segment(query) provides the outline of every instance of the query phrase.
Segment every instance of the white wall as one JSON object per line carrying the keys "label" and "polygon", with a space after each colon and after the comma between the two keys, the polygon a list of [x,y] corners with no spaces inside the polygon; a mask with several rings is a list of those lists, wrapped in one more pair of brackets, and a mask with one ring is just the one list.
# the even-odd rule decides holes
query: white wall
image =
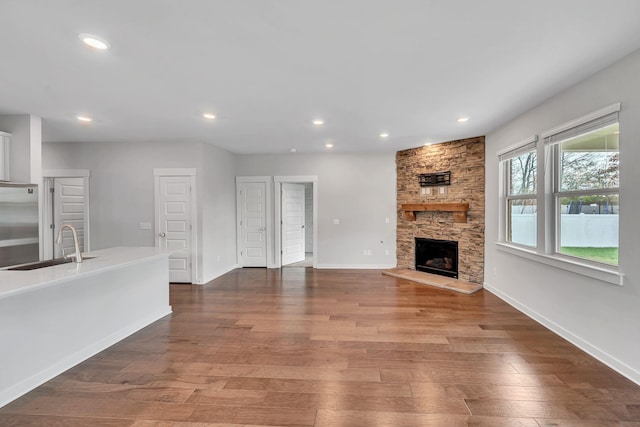
{"label": "white wall", "polygon": [[[640,210],[640,199],[637,188],[640,183],[640,168],[635,164],[640,157],[640,83],[640,50],[626,58],[551,99],[487,135],[486,140],[486,201],[485,287],[502,297],[633,380],[640,384],[640,341],[638,331],[640,323],[640,264],[636,261],[640,242],[640,227],[637,214]],[[616,286],[500,251],[494,243],[498,240],[498,163],[496,152],[500,149],[558,125],[616,102],[621,102],[620,125],[621,136],[620,149],[621,156],[620,167],[620,270],[625,274],[624,287]]]}
{"label": "white wall", "polygon": [[[318,176],[318,220],[317,251],[314,255],[317,268],[386,268],[395,266],[396,188],[395,153],[357,154],[326,153],[322,154],[238,155],[236,176]],[[371,250],[371,255],[362,254],[366,249]],[[333,224],[334,219],[340,220],[338,225]],[[389,223],[384,222],[389,217]]]}
{"label": "white wall", "polygon": [[236,252],[236,239],[235,164],[236,155],[210,145],[204,145],[203,162],[204,166],[203,185],[199,193],[203,198],[203,225],[202,234],[203,256],[204,260],[203,271],[204,283],[223,274],[237,266]]}
{"label": "white wall", "polygon": [[10,181],[17,182],[39,184],[41,180],[41,145],[42,143],[41,118],[37,116],[23,114],[21,115],[0,115],[0,130],[11,134],[10,155]]}
{"label": "white wall", "polygon": [[198,197],[198,241],[199,253],[197,278],[207,281],[212,279],[215,272],[226,271],[236,265],[235,255],[223,257],[218,261],[215,257],[219,247],[233,245],[227,238],[228,228],[234,229],[233,222],[230,226],[219,218],[235,217],[234,195],[229,203],[229,191],[233,192],[233,155],[223,150],[197,143],[166,143],[150,142],[142,143],[43,143],[43,166],[47,169],[89,169],[91,173],[89,181],[90,213],[90,227],[92,250],[118,246],[153,246],[155,242],[155,226],[150,230],[139,230],[139,222],[154,222],[154,168],[195,168],[197,172],[196,190]]}

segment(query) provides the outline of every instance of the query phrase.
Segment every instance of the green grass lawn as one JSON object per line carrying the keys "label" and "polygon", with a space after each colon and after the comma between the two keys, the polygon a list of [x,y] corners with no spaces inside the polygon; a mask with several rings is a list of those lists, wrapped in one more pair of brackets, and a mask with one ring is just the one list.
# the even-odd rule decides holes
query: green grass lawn
{"label": "green grass lawn", "polygon": [[604,248],[582,247],[562,247],[560,252],[567,255],[583,258],[594,261],[614,265],[618,265],[618,248]]}

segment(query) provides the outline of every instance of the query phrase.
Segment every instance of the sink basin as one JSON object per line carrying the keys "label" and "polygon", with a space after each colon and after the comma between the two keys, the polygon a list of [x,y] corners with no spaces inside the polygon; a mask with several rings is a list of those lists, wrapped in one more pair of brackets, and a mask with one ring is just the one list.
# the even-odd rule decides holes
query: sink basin
{"label": "sink basin", "polygon": [[[66,259],[62,258],[57,258],[59,259],[54,259],[26,264],[14,267],[8,268],[5,270],[14,271],[25,271],[38,269],[57,265],[74,262],[71,258]],[[83,261],[84,260],[92,259],[96,257],[83,257]]]}

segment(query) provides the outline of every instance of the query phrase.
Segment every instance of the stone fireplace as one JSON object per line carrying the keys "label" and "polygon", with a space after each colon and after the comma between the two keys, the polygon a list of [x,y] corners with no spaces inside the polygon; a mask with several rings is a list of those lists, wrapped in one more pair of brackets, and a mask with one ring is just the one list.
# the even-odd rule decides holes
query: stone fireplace
{"label": "stone fireplace", "polygon": [[454,241],[431,239],[415,237],[415,270],[454,278],[458,278],[458,242]]}
{"label": "stone fireplace", "polygon": [[[420,238],[458,242],[457,278],[482,285],[484,278],[484,213],[485,209],[484,190],[485,165],[484,136],[414,148],[397,152],[396,157],[397,181],[397,267],[416,270],[416,258],[415,239]],[[421,190],[419,179],[419,175],[437,173],[450,170],[450,181],[447,185],[430,187],[428,191]],[[434,262],[445,266],[445,256],[439,256],[443,260]]]}

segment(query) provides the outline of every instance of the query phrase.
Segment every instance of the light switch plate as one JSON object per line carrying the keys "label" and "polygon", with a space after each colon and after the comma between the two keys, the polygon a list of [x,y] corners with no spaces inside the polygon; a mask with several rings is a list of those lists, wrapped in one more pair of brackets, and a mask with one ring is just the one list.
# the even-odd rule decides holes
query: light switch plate
{"label": "light switch plate", "polygon": [[340,222],[340,220],[336,218],[334,220],[333,218],[333,223],[334,225],[338,225]]}

